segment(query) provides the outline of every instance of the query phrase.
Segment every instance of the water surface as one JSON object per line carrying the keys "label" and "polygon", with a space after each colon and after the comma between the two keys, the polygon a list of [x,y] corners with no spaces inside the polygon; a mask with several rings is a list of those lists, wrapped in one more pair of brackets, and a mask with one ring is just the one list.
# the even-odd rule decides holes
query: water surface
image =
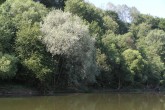
{"label": "water surface", "polygon": [[91,94],[69,94],[54,96],[45,96],[41,97],[41,96],[30,97],[26,97],[22,98],[23,97],[15,98],[0,98],[0,110],[165,110],[165,96],[163,93],[159,94],[153,93],[145,93],[141,94],[123,93],[120,94],[116,93],[93,93]]}

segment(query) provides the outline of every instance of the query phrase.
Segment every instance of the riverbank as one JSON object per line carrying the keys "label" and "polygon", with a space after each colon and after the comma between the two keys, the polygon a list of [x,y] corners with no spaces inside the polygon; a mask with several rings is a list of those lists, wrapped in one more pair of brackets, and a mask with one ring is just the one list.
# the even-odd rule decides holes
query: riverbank
{"label": "riverbank", "polygon": [[41,95],[41,93],[37,90],[33,88],[27,87],[20,85],[1,85],[0,88],[0,95],[1,97],[14,96],[34,96]]}
{"label": "riverbank", "polygon": [[4,85],[2,86],[1,84],[0,89],[0,97],[13,97],[17,96],[15,97],[24,96],[52,96],[58,94],[75,93],[143,93],[147,92],[154,93],[160,93],[165,92],[165,89],[163,88],[158,89],[160,90],[154,89],[125,89],[127,88],[123,89],[119,89],[121,90],[115,89],[105,89],[101,88],[97,89],[94,88],[82,89],[83,90],[70,88],[68,89],[61,89],[61,90],[59,89],[55,91],[51,91],[41,92],[38,90],[34,88],[26,87],[22,85]]}

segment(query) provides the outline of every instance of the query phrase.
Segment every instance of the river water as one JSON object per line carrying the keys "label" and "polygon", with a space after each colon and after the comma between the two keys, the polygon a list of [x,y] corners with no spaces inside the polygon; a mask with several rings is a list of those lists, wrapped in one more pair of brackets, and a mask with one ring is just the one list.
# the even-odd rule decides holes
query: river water
{"label": "river water", "polygon": [[161,93],[139,93],[141,94],[135,93],[108,93],[93,93],[89,94],[64,94],[53,96],[45,96],[25,97],[16,97],[18,98],[12,97],[4,98],[0,98],[0,110],[165,110],[165,94]]}

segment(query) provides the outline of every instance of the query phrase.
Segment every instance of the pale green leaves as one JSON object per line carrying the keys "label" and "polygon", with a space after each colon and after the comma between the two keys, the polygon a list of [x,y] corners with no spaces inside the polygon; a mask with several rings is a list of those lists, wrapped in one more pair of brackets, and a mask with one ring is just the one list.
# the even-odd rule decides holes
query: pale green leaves
{"label": "pale green leaves", "polygon": [[10,55],[6,54],[2,55],[1,53],[0,56],[0,78],[3,79],[9,79],[15,76],[16,74],[17,69],[16,62],[17,64],[17,59],[14,57]]}
{"label": "pale green leaves", "polygon": [[135,75],[136,74],[142,74],[145,68],[145,66],[147,62],[145,59],[144,61],[144,59],[141,55],[138,50],[126,49],[128,50],[125,50],[122,54],[125,60],[126,64],[127,65],[131,72],[131,73]]}
{"label": "pale green leaves", "polygon": [[23,63],[25,63],[23,64],[29,68],[27,69],[29,69],[35,73],[36,77],[37,79],[38,77],[41,81],[45,81],[44,80],[46,77],[46,75],[49,75],[47,74],[52,72],[51,69],[46,66],[42,64],[42,59],[43,59],[41,55],[37,54],[32,54],[30,58],[25,59]]}
{"label": "pale green leaves", "polygon": [[68,69],[67,73],[68,73],[70,77],[69,77],[71,82],[78,82],[79,78],[84,80],[85,79],[86,79],[92,82],[95,78],[96,70],[95,66],[94,51],[95,53],[94,46],[94,39],[90,37],[89,31],[88,28],[79,17],[72,14],[68,12],[63,12],[60,10],[52,10],[47,16],[44,20],[43,24],[41,24],[41,31],[43,35],[41,38],[42,42],[46,45],[47,49],[47,51],[51,53],[54,56],[60,56],[61,59],[67,59],[66,62],[61,62],[66,64],[63,68]]}
{"label": "pale green leaves", "polygon": [[[67,13],[61,13],[63,12],[59,10],[55,10],[51,12],[50,12],[43,22],[45,23],[41,25],[41,30],[43,34],[42,41],[43,39],[44,44],[46,44],[48,51],[54,55],[64,55],[69,56],[79,54],[80,51],[88,51],[88,47],[89,45],[89,50],[92,44],[92,42],[85,46],[86,48],[83,47],[85,43],[86,43],[90,42],[90,38],[87,26],[85,26],[79,17],[75,16],[70,13],[66,12]],[[83,50],[84,49],[86,50]]]}

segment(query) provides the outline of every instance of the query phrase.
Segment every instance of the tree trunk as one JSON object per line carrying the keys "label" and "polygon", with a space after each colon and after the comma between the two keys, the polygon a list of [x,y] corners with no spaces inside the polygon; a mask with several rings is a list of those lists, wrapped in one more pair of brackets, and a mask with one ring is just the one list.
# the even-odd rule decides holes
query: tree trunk
{"label": "tree trunk", "polygon": [[119,75],[118,87],[118,90],[120,90],[121,86],[121,80]]}

